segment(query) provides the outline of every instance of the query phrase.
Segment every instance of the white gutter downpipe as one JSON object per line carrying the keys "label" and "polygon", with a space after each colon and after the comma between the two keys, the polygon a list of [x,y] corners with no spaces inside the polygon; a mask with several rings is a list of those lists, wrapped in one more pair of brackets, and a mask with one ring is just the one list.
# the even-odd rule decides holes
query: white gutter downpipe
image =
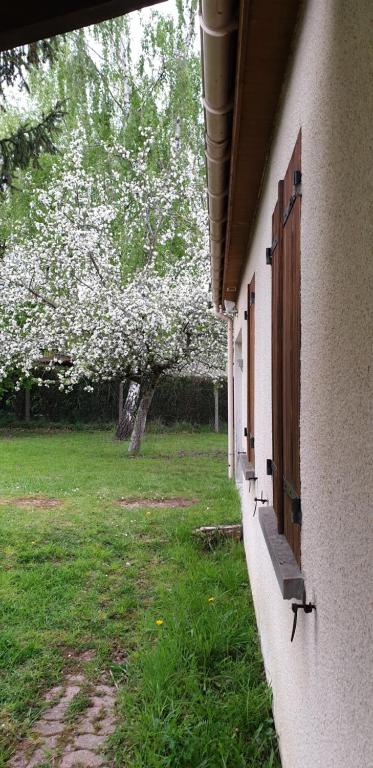
{"label": "white gutter downpipe", "polygon": [[205,144],[210,244],[212,296],[215,314],[218,318],[227,322],[228,352],[227,372],[228,384],[228,476],[233,479],[235,471],[233,361],[233,316],[235,308],[234,302],[229,302],[232,306],[225,306],[226,313],[221,308],[226,231],[233,105],[235,78],[236,44],[239,10],[238,0],[200,0],[201,52],[202,58],[203,99],[205,122]]}
{"label": "white gutter downpipe", "polygon": [[228,476],[231,480],[235,474],[235,462],[234,439],[234,390],[233,367],[233,317],[229,316],[227,318],[227,364],[228,394]]}
{"label": "white gutter downpipe", "polygon": [[238,0],[200,0],[201,53],[202,57],[203,99],[205,121],[205,145],[210,243],[212,290],[213,303],[219,307],[222,300],[222,284],[226,235],[230,156],[234,87],[235,46],[238,24]]}
{"label": "white gutter downpipe", "polygon": [[231,480],[235,475],[234,423],[234,388],[233,365],[233,315],[224,314],[216,305],[214,309],[216,317],[223,321],[227,322],[227,378],[228,400],[228,476]]}

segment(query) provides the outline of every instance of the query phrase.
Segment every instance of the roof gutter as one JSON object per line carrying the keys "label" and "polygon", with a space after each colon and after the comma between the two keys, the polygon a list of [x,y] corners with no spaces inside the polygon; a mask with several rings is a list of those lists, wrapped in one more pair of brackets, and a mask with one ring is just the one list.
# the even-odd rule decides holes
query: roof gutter
{"label": "roof gutter", "polygon": [[205,120],[205,140],[213,304],[218,308],[225,300],[237,301],[250,238],[258,207],[280,100],[296,27],[303,0],[200,0],[202,51],[203,97]]}
{"label": "roof gutter", "polygon": [[210,244],[212,287],[212,297],[215,308],[219,307],[221,300],[221,284],[223,275],[227,217],[227,204],[230,169],[230,157],[235,76],[236,44],[238,21],[238,7],[237,0],[201,0],[200,9],[201,44],[203,89],[203,100],[205,124],[205,143]]}

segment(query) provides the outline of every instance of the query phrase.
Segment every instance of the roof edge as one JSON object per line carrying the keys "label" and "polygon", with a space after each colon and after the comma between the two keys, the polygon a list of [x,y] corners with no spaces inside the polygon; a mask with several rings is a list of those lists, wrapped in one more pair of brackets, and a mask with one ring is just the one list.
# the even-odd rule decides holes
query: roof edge
{"label": "roof edge", "polygon": [[73,3],[62,0],[56,0],[53,4],[47,0],[37,3],[30,3],[25,0],[20,0],[14,5],[9,4],[2,14],[0,37],[0,51],[4,51],[18,46],[34,42],[107,20],[163,1],[165,0],[99,0],[88,3],[83,0]]}
{"label": "roof edge", "polygon": [[239,6],[235,0],[201,0],[201,17],[202,59],[207,183],[213,303],[220,307],[225,299],[236,301],[249,239],[257,209],[283,83],[291,50],[291,45],[302,2],[297,0],[240,0]]}

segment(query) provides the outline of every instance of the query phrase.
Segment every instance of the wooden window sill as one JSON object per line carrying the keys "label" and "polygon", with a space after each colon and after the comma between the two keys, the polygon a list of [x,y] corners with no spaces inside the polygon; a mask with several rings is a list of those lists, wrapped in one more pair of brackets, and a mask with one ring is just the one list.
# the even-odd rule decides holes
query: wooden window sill
{"label": "wooden window sill", "polygon": [[284,535],[278,533],[276,515],[272,507],[262,507],[259,511],[259,520],[280,588],[283,598],[288,599],[294,598],[299,599],[303,599],[304,589],[304,580],[298,564],[290,547]]}
{"label": "wooden window sill", "polygon": [[255,467],[248,461],[246,454],[239,454],[240,465],[244,480],[251,480],[256,479],[255,471]]}

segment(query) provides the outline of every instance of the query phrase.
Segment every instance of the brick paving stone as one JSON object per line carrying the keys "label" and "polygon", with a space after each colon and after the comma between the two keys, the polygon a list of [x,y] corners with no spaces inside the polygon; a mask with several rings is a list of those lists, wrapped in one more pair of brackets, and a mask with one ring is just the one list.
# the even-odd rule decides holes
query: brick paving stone
{"label": "brick paving stone", "polygon": [[60,703],[49,709],[43,712],[43,720],[52,721],[59,721],[63,720],[65,714],[67,709],[67,702],[65,703]]}
{"label": "brick paving stone", "polygon": [[105,707],[109,709],[113,709],[115,706],[116,698],[114,695],[109,697],[108,695],[103,695],[105,696],[100,697],[102,702]]}
{"label": "brick paving stone", "polygon": [[51,752],[51,751],[56,749],[59,740],[59,736],[57,733],[56,735],[52,735],[48,737],[44,737],[43,740],[43,748],[47,751]]}
{"label": "brick paving stone", "polygon": [[112,733],[115,727],[115,718],[112,716],[108,716],[97,722],[96,727],[96,731],[101,734],[108,736]]}
{"label": "brick paving stone", "polygon": [[100,697],[93,694],[90,698],[91,703],[93,707],[100,708],[109,709],[113,709],[115,704],[115,699],[112,697],[109,698],[105,696]]}
{"label": "brick paving stone", "polygon": [[104,758],[89,750],[76,750],[76,751],[68,753],[64,755],[60,764],[60,768],[83,768],[101,768],[104,764]]}
{"label": "brick paving stone", "polygon": [[76,732],[78,735],[83,734],[92,734],[96,733],[97,729],[95,724],[90,720],[88,718],[84,718],[77,726],[76,728]]}
{"label": "brick paving stone", "polygon": [[25,755],[22,753],[17,753],[12,757],[8,763],[8,768],[27,768],[27,761]]}
{"label": "brick paving stone", "polygon": [[39,734],[43,736],[48,736],[62,733],[64,729],[64,723],[58,721],[48,722],[50,721],[39,720],[35,725],[35,731]]}
{"label": "brick paving stone", "polygon": [[78,735],[74,740],[74,749],[87,749],[93,751],[101,747],[104,743],[106,739],[106,735],[95,735],[97,734],[86,734]]}
{"label": "brick paving stone", "polygon": [[63,686],[59,685],[53,688],[46,693],[44,697],[45,701],[52,701],[56,699],[60,698],[64,690]]}
{"label": "brick paving stone", "polygon": [[87,718],[93,722],[94,721],[102,719],[106,714],[106,710],[101,706],[94,706],[87,708],[84,713]]}
{"label": "brick paving stone", "polygon": [[64,694],[60,702],[60,704],[62,704],[69,703],[74,697],[76,695],[80,692],[80,686],[74,685],[68,685],[65,690]]}
{"label": "brick paving stone", "polygon": [[[52,703],[34,726],[31,736],[32,742],[24,740],[20,745],[18,751],[8,763],[8,768],[36,768],[50,760],[55,768],[107,768],[105,757],[96,752],[104,747],[105,742],[114,730],[116,721],[114,714],[116,689],[102,682],[94,688],[89,707],[81,715],[77,715],[75,722],[66,725],[64,719],[67,708],[72,699],[79,693],[86,680],[84,675],[70,674],[66,677],[64,685],[56,686],[44,695],[44,700]],[[30,748],[35,750],[29,755]]]}
{"label": "brick paving stone", "polygon": [[37,768],[40,764],[45,764],[46,760],[45,750],[41,749],[37,749],[33,754],[27,763],[27,768]]}

